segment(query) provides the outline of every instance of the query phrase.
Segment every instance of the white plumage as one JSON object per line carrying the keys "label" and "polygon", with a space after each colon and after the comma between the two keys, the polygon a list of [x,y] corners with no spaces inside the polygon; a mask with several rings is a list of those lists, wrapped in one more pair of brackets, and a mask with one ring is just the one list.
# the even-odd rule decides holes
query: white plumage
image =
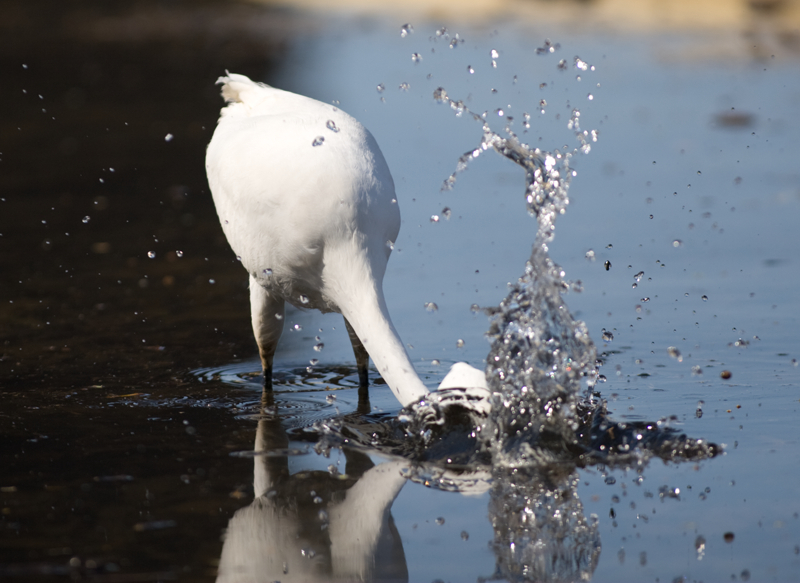
{"label": "white plumage", "polygon": [[390,319],[381,286],[391,248],[399,232],[400,215],[390,170],[373,136],[358,121],[336,107],[252,81],[243,75],[230,74],[219,79],[227,102],[207,151],[206,167],[212,195],[226,238],[250,275],[251,316],[267,386],[271,383],[272,359],[283,328],[284,301],[298,307],[340,312],[347,322],[363,386],[366,382],[367,351],[402,406],[408,405],[427,393]]}

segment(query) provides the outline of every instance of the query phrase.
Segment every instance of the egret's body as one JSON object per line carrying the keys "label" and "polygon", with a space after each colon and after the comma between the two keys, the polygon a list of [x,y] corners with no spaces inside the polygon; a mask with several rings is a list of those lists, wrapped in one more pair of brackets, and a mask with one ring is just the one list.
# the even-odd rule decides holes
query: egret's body
{"label": "egret's body", "polygon": [[283,329],[284,304],[342,313],[348,325],[363,383],[366,379],[367,351],[398,400],[405,406],[427,393],[391,321],[381,287],[391,247],[400,229],[400,215],[390,171],[374,138],[357,120],[333,106],[254,82],[242,75],[231,74],[220,79],[227,102],[208,148],[206,162],[209,183],[221,224],[229,243],[249,273],[252,323],[263,365],[266,385],[270,383],[274,353]]}

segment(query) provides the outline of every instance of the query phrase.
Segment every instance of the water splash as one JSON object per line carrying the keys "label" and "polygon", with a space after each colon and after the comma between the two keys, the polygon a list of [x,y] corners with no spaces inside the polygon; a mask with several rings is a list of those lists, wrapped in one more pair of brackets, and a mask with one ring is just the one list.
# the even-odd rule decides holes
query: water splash
{"label": "water splash", "polygon": [[[470,118],[482,128],[480,142],[460,156],[454,172],[443,182],[442,191],[453,190],[462,172],[490,149],[519,166],[525,174],[524,202],[527,212],[537,220],[532,252],[521,275],[497,307],[482,310],[490,316],[489,338],[491,345],[485,373],[492,398],[468,391],[437,390],[403,410],[397,418],[380,420],[379,426],[354,429],[351,421],[333,420],[315,429],[328,438],[321,440],[324,447],[359,444],[413,460],[420,464],[408,477],[437,488],[462,489],[465,481],[447,474],[442,468],[456,465],[474,472],[481,468],[492,475],[514,467],[541,470],[560,467],[568,478],[577,467],[593,464],[639,466],[655,455],[667,460],[702,459],[718,454],[718,446],[690,438],[659,423],[637,425],[613,422],[606,414],[605,402],[593,391],[596,384],[605,380],[598,370],[602,363],[585,324],[573,317],[563,297],[570,289],[581,289],[581,283],[567,281],[565,271],[549,257],[549,246],[554,239],[556,219],[567,211],[570,182],[577,175],[571,164],[576,156],[589,154],[599,132],[581,128],[581,110],[572,107],[565,125],[576,142],[550,151],[525,144],[512,130],[513,118],[472,112],[463,102],[450,96],[443,86],[433,90],[434,101],[448,106],[458,117]],[[520,496],[520,509],[545,493],[497,492],[499,498]],[[592,570],[591,544],[581,545],[581,564]],[[500,134],[491,128],[488,120],[501,118],[505,126]],[[576,56],[574,64],[578,72],[594,69]],[[603,330],[603,341],[612,342],[613,333]],[[530,129],[530,115],[523,114],[523,127]],[[586,259],[595,260],[595,252],[589,249]],[[517,487],[503,479],[504,489]],[[435,33],[440,37],[448,34],[443,28]],[[492,60],[500,58],[499,52],[492,51]],[[558,67],[567,69],[566,59]],[[368,422],[362,418],[356,425]]]}
{"label": "water splash", "polygon": [[463,109],[483,125],[480,145],[460,156],[455,172],[445,180],[442,190],[452,189],[461,173],[484,152],[493,150],[521,167],[525,173],[525,201],[528,212],[538,221],[535,242],[524,272],[498,307],[493,310],[489,334],[492,344],[487,363],[487,379],[493,395],[492,412],[487,424],[486,443],[496,454],[512,455],[516,464],[531,454],[528,446],[550,431],[567,439],[572,430],[583,377],[588,377],[591,386],[597,376],[595,347],[583,322],[574,320],[561,295],[570,288],[563,270],[549,258],[548,245],[554,238],[556,218],[567,210],[570,180],[576,174],[569,164],[574,155],[589,152],[589,142],[597,139],[595,132],[584,132],[580,126],[580,111],[574,108],[567,125],[577,138],[579,147],[549,152],[528,146],[506,125],[504,137],[492,130],[482,117],[466,110],[462,103],[451,99],[442,87],[433,94],[439,103],[448,103],[452,109]]}

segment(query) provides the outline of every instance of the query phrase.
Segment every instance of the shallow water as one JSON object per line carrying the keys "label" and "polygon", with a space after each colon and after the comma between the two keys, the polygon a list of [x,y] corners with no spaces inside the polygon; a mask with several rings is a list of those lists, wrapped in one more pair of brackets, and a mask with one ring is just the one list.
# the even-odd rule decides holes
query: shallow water
{"label": "shallow water", "polygon": [[[212,579],[232,551],[220,540],[268,540],[276,524],[258,518],[284,508],[284,539],[243,553],[260,571],[285,579],[312,564],[326,580],[340,557],[350,557],[349,568],[366,568],[356,557],[377,555],[385,576],[420,581],[513,577],[522,562],[509,545],[514,498],[491,484],[517,488],[542,508],[560,508],[537,484],[575,493],[560,503],[586,535],[563,539],[542,528],[542,546],[558,541],[593,580],[800,580],[800,508],[796,502],[798,454],[791,428],[798,410],[798,270],[794,224],[800,210],[800,176],[793,165],[798,122],[793,110],[800,97],[798,61],[784,54],[764,61],[664,59],[671,46],[689,46],[691,39],[582,36],[498,24],[496,32],[456,30],[466,41],[454,49],[431,39],[436,27],[416,22],[414,34],[401,38],[398,24],[294,36],[273,70],[230,53],[199,60],[180,52],[161,71],[161,80],[181,63],[186,81],[202,97],[186,103],[180,86],[155,96],[117,71],[114,58],[141,68],[122,44],[96,53],[87,39],[60,68],[33,43],[3,57],[16,71],[3,95],[7,129],[17,123],[26,139],[3,137],[2,258],[12,276],[3,285],[1,576],[11,579],[66,577],[100,580]],[[340,318],[293,312],[278,357],[275,403],[261,403],[257,358],[248,328],[246,278],[222,238],[203,183],[202,152],[220,104],[211,84],[224,67],[326,101],[336,100],[374,133],[393,171],[404,222],[383,284],[395,323],[428,387],[435,387],[456,359],[481,366],[488,351],[486,317],[469,306],[496,306],[525,267],[536,226],[525,210],[520,169],[488,151],[459,176],[453,191],[439,191],[462,154],[480,143],[481,127],[433,100],[439,85],[474,111],[504,109],[521,135],[523,111],[531,114],[530,143],[547,149],[576,144],[566,124],[573,107],[580,107],[582,127],[600,131],[590,154],[576,158],[568,211],[559,219],[549,253],[584,290],[565,295],[573,314],[585,321],[602,355],[607,382],[598,386],[615,421],[654,421],[672,416],[671,427],[724,446],[725,455],[697,463],[667,464],[652,460],[641,472],[594,465],[563,475],[503,477],[478,473],[443,476],[470,496],[428,487],[407,461],[362,444],[400,409],[387,389],[373,386],[368,407],[359,402],[352,357]],[[311,424],[342,415],[362,434],[359,447],[318,455]],[[333,532],[353,523],[376,535],[374,547],[337,554],[343,539]],[[388,495],[342,511],[357,485]],[[55,160],[49,171],[31,161],[39,143]],[[40,103],[21,88],[41,94],[57,120],[40,120]],[[547,35],[562,46],[553,55],[534,55]],[[577,81],[573,55],[596,67]],[[84,91],[84,105],[76,106],[74,87]],[[748,115],[731,123],[731,108]],[[318,334],[326,348],[314,352]]]}

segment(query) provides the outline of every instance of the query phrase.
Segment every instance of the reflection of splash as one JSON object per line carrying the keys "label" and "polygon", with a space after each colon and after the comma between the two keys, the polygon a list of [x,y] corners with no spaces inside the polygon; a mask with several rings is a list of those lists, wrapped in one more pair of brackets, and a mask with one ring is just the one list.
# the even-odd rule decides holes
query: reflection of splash
{"label": "reflection of splash", "polygon": [[489,513],[495,536],[493,546],[497,559],[497,577],[508,581],[544,581],[553,582],[590,580],[599,560],[601,548],[596,516],[586,517],[576,491],[579,479],[578,473],[556,469],[545,472],[529,469],[495,473],[489,506]]}

